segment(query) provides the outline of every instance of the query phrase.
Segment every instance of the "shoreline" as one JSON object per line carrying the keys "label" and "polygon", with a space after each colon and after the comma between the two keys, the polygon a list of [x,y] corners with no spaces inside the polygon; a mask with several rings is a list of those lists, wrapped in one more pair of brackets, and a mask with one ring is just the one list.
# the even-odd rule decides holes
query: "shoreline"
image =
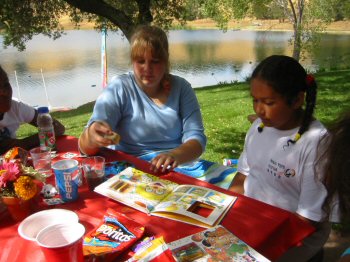
{"label": "shoreline", "polygon": [[[294,31],[291,23],[286,21],[282,22],[278,20],[268,20],[246,19],[242,20],[232,20],[228,23],[227,30],[240,30],[263,31],[283,31],[281,32],[290,31]],[[326,26],[326,29],[321,33],[350,34],[350,19],[345,21],[341,21],[333,22]],[[193,30],[202,29],[219,29],[214,21],[210,19],[202,19],[200,20],[192,21],[188,21],[184,27],[184,28],[188,27]]]}
{"label": "shoreline", "polygon": [[[293,31],[292,24],[286,21],[272,20],[246,19],[240,20],[233,20],[229,21],[227,26],[227,30],[240,30],[263,31]],[[175,23],[174,24],[172,30],[181,30],[179,29],[188,30],[217,29],[221,30],[212,19],[199,19],[194,21],[187,21],[185,25],[181,26]],[[338,21],[330,23],[322,33],[343,34],[350,34],[350,20],[346,20],[344,21]],[[61,24],[65,30],[94,30],[94,23],[88,22],[84,22],[77,28],[74,27],[73,23],[70,22],[69,17],[61,18]]]}

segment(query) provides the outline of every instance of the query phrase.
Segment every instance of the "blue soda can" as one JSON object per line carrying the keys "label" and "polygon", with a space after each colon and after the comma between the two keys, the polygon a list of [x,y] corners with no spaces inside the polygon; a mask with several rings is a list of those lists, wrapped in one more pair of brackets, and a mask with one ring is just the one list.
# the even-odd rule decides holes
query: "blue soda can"
{"label": "blue soda can", "polygon": [[223,165],[226,166],[233,166],[238,164],[238,159],[223,159]]}
{"label": "blue soda can", "polygon": [[62,160],[56,162],[52,167],[54,171],[56,180],[56,185],[63,201],[68,202],[75,201],[78,197],[78,187],[80,182],[80,178],[79,161],[72,159],[68,159]]}

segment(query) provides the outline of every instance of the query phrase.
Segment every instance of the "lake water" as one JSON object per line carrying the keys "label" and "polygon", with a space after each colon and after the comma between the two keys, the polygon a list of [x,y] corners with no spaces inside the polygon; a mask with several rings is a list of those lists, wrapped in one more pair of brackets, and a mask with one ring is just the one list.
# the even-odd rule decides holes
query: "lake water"
{"label": "lake water", "polygon": [[[0,50],[1,64],[8,74],[14,91],[14,96],[25,102],[34,106],[48,105],[52,107],[76,107],[85,103],[95,100],[102,90],[101,85],[101,37],[98,32],[87,30],[73,30],[55,41],[40,35],[35,37],[27,43],[27,48],[23,53],[12,47]],[[257,62],[272,54],[282,54],[291,55],[292,51],[288,41],[291,36],[291,32],[229,31],[225,33],[219,30],[174,30],[169,33],[171,68],[171,72],[187,79],[194,88],[245,80],[250,74]],[[326,34],[322,37],[320,48],[307,55],[307,59],[300,61],[307,69],[314,70],[318,68],[350,67],[350,35]],[[129,42],[118,33],[108,33],[107,42],[108,78],[131,70],[129,59]],[[0,46],[3,40],[0,35]]]}

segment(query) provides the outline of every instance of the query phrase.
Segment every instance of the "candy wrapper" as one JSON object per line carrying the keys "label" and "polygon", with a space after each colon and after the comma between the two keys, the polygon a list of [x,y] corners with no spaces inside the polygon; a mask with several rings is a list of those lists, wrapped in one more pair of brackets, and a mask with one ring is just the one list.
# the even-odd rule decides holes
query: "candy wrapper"
{"label": "candy wrapper", "polygon": [[29,156],[29,152],[22,148],[18,147],[13,147],[4,154],[4,158],[3,156],[5,162],[15,161],[18,162],[24,166],[26,167]]}
{"label": "candy wrapper", "polygon": [[141,246],[139,245],[138,244],[137,249],[134,255],[129,259],[125,262],[173,262],[177,261],[173,258],[172,253],[164,241],[163,237],[158,237],[160,238],[152,239],[150,237],[149,241],[143,241]]}
{"label": "candy wrapper", "polygon": [[111,209],[108,209],[102,220],[98,227],[94,229],[85,236],[83,246],[83,251],[84,255],[91,255],[100,256],[110,254],[117,255],[122,252],[125,251],[135,243],[139,239],[140,239],[144,232],[144,227],[140,224],[124,215],[115,211]]}

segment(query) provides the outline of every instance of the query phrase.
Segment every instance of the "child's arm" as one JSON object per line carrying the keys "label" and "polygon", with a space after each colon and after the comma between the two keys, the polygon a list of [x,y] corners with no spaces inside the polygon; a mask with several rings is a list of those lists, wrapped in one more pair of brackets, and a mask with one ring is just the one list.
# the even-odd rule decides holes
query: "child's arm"
{"label": "child's arm", "polygon": [[229,190],[235,192],[235,193],[244,194],[244,182],[246,177],[247,176],[241,173],[237,172],[237,173],[231,183]]}

